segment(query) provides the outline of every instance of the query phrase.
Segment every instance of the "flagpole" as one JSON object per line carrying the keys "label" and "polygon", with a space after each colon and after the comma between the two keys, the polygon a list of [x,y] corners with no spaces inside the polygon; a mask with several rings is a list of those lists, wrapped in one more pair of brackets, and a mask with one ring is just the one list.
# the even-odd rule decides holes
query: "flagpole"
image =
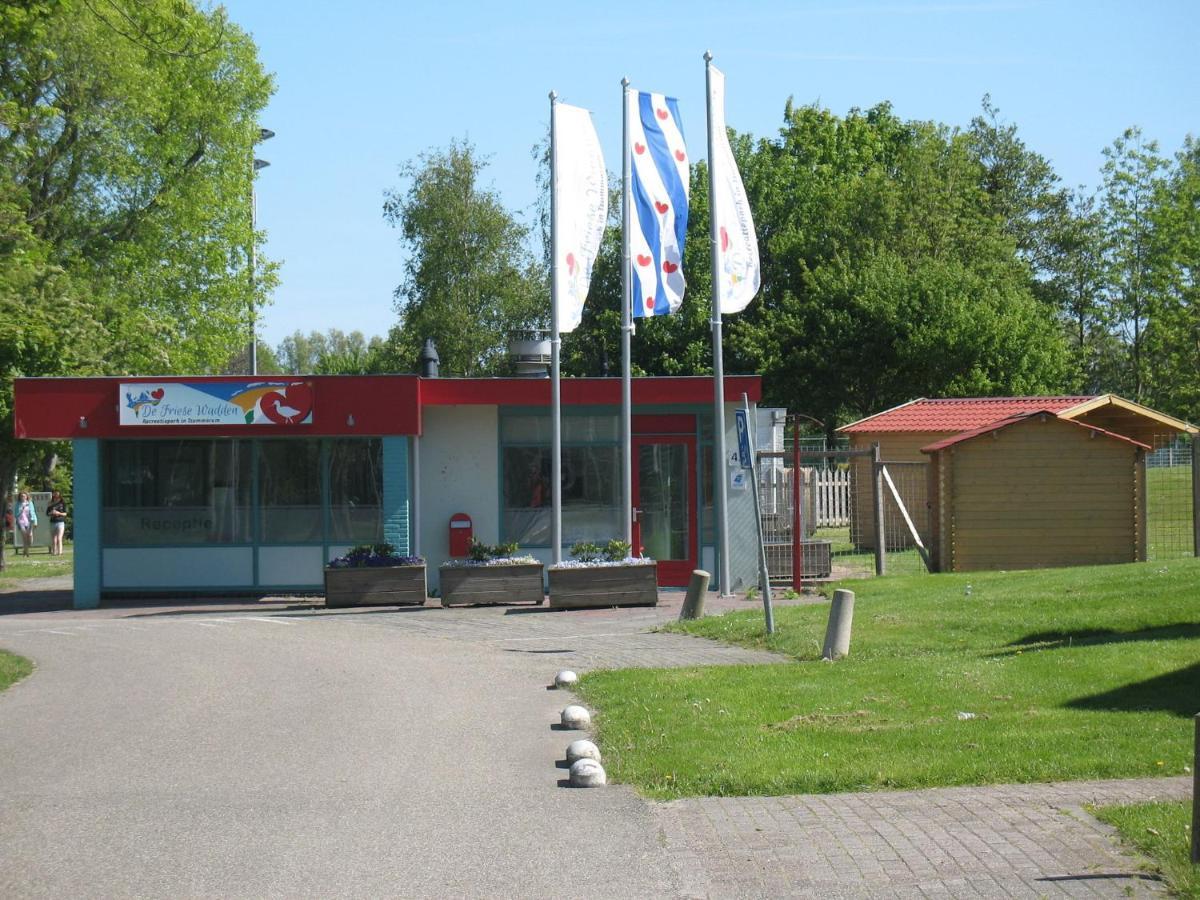
{"label": "flagpole", "polygon": [[711,323],[713,347],[714,391],[714,432],[713,469],[715,493],[715,512],[718,540],[719,590],[720,596],[728,596],[731,592],[730,560],[727,510],[728,496],[725,434],[722,323],[720,301],[719,221],[715,207],[717,194],[713,162],[715,158],[712,125],[711,62],[714,56],[707,50],[704,55],[706,66],[706,99],[709,194],[711,279]]}
{"label": "flagpole", "polygon": [[629,139],[629,108],[628,97],[630,81],[627,77],[622,79],[622,258],[621,281],[622,298],[621,317],[622,384],[621,395],[621,438],[623,450],[622,475],[623,540],[631,546],[630,555],[641,556],[640,548],[633,546],[632,444],[631,395],[631,334],[632,330],[630,260],[630,243],[631,163]]}
{"label": "flagpole", "polygon": [[549,96],[551,107],[551,129],[550,148],[551,176],[550,199],[551,265],[551,317],[552,453],[551,490],[552,504],[552,563],[557,564],[562,562],[561,433],[560,344],[559,301],[557,272],[559,253],[559,243],[557,214],[558,168],[556,134],[556,92],[551,89]]}

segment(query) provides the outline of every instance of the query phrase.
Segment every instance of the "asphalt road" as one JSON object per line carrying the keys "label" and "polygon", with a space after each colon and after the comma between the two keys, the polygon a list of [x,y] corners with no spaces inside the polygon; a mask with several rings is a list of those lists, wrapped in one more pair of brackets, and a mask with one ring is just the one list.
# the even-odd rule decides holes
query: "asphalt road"
{"label": "asphalt road", "polygon": [[351,897],[366,896],[659,897],[679,894],[678,881],[649,808],[625,787],[578,791],[559,785],[567,772],[554,764],[575,734],[551,729],[568,697],[545,689],[556,668],[553,658],[410,633],[404,627],[372,628],[353,615],[310,618],[273,611],[202,611],[135,617],[66,612],[0,617],[0,645],[35,660],[34,676],[0,695],[0,897]]}

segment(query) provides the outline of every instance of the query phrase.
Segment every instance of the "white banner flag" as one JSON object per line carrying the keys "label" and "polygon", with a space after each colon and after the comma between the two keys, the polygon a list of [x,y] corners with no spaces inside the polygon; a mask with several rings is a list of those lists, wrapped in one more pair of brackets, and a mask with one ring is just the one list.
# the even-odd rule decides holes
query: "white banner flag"
{"label": "white banner flag", "polygon": [[555,229],[557,254],[553,295],[556,299],[559,331],[564,333],[572,331],[580,324],[594,263],[599,250],[608,214],[608,181],[600,145],[588,109],[557,103],[555,111],[555,145],[557,161],[557,192],[554,203],[555,219],[551,227]]}
{"label": "white banner flag", "polygon": [[745,309],[758,291],[760,284],[760,265],[757,241],[749,203],[728,141],[724,111],[725,90],[723,73],[710,64],[711,108],[710,124],[713,152],[712,166],[714,190],[710,210],[718,225],[717,248],[719,267],[717,292],[720,314],[736,313]]}

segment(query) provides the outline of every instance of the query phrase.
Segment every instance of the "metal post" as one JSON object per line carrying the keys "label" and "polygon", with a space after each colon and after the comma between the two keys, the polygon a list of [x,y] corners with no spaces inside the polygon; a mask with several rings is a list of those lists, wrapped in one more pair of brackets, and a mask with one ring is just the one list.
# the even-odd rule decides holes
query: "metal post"
{"label": "metal post", "polygon": [[709,192],[711,291],[711,325],[713,348],[714,396],[713,456],[714,460],[714,511],[717,541],[717,560],[720,596],[731,595],[731,580],[728,523],[728,482],[725,435],[722,321],[720,297],[719,229],[717,212],[715,207],[717,194],[713,164],[714,152],[712,128],[711,68],[712,54],[707,50],[704,54],[706,73],[706,101]]}
{"label": "metal post", "polygon": [[256,160],[252,163],[251,182],[251,226],[249,272],[250,279],[249,318],[249,345],[248,349],[249,367],[249,375],[257,375],[256,304],[256,246],[257,242],[256,231],[256,195],[255,180],[258,166]]}
{"label": "metal post", "polygon": [[872,446],[871,456],[872,464],[872,491],[874,515],[874,551],[876,576],[883,576],[886,572],[886,553],[884,543],[884,505],[881,451],[879,443],[875,442]]}
{"label": "metal post", "polygon": [[552,510],[552,563],[557,564],[562,563],[561,426],[560,358],[559,305],[557,271],[559,249],[558,245],[557,210],[558,174],[556,132],[556,92],[552,90],[549,94],[551,105],[551,138],[550,143],[551,165],[550,213],[551,229],[551,372],[552,394],[552,461],[551,484]]}
{"label": "metal post", "polygon": [[640,548],[633,546],[632,443],[631,396],[631,337],[632,329],[629,233],[631,225],[630,207],[631,199],[631,164],[629,140],[629,78],[622,78],[622,87],[622,259],[621,280],[622,294],[621,325],[622,378],[621,401],[621,438],[623,450],[622,480],[623,540],[631,546],[630,555],[640,556]]}
{"label": "metal post", "polygon": [[421,511],[421,503],[420,444],[420,435],[413,435],[411,441],[411,467],[412,475],[411,510],[409,526],[410,544],[410,553],[414,556],[421,556],[421,547],[420,532],[422,520]]}
{"label": "metal post", "polygon": [[[1192,865],[1200,864],[1200,789],[1200,746],[1200,713],[1195,718],[1195,728],[1194,755],[1192,771],[1193,775],[1193,784],[1192,788],[1193,800],[1190,858]],[[1193,456],[1193,467],[1196,460]]]}
{"label": "metal post", "polygon": [[757,472],[754,464],[756,455],[755,440],[756,423],[752,414],[747,394],[743,393],[742,397],[747,421],[747,434],[750,445],[750,474],[756,530],[758,540],[760,580],[761,584],[767,634],[775,633],[768,563],[764,544]]}
{"label": "metal post", "polygon": [[1193,538],[1194,556],[1200,557],[1200,470],[1200,434],[1191,434],[1191,441],[1192,498],[1193,502],[1192,512],[1193,518]]}
{"label": "metal post", "polygon": [[802,490],[801,453],[799,418],[793,415],[793,487],[792,491],[793,513],[792,523],[793,535],[792,558],[792,587],[796,592],[803,589],[803,523],[802,506],[804,498]]}

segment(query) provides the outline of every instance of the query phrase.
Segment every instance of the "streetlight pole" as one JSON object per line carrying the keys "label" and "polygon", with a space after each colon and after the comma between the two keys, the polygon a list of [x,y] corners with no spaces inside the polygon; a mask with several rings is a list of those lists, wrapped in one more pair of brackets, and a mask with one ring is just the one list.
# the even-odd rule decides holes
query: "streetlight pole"
{"label": "streetlight pole", "polygon": [[[256,303],[256,249],[257,241],[256,232],[257,208],[255,183],[258,171],[270,165],[268,161],[255,157],[252,152],[251,187],[251,226],[249,268],[250,281],[249,316],[249,340],[248,355],[250,376],[257,375]],[[266,128],[260,128],[255,144],[274,137],[275,132]]]}

